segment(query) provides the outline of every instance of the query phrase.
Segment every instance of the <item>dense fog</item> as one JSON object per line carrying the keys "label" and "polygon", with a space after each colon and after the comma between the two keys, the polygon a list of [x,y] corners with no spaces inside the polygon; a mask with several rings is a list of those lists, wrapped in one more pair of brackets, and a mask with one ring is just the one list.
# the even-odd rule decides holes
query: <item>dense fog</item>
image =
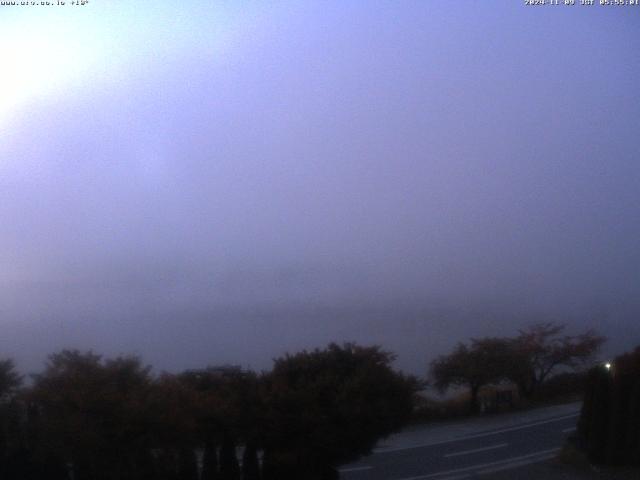
{"label": "dense fog", "polygon": [[262,370],[278,355],[339,340],[380,345],[398,354],[397,367],[424,375],[430,359],[472,336],[511,335],[530,321],[551,320],[567,323],[573,332],[595,327],[609,337],[605,356],[640,343],[640,136],[638,130],[640,57],[634,47],[640,39],[636,16],[623,9],[591,8],[531,9],[518,2],[406,2],[402,7],[387,2],[213,3],[205,8],[188,2],[96,2],[75,9],[1,8],[0,35],[9,48],[0,53],[0,64],[9,65],[0,77],[0,357],[13,357],[22,371],[39,370],[46,355],[65,347],[139,355],[159,369],[175,370],[209,364],[236,364]]}

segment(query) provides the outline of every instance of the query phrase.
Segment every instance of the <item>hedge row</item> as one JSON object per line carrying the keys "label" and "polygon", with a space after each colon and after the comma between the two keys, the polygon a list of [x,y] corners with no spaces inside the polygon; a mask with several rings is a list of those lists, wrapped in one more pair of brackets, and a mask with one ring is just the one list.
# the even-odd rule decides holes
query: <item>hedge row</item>
{"label": "hedge row", "polygon": [[625,354],[617,358],[611,364],[595,367],[589,371],[585,397],[577,432],[578,439],[587,454],[590,461],[597,464],[616,465],[640,465],[640,346],[631,353]]}

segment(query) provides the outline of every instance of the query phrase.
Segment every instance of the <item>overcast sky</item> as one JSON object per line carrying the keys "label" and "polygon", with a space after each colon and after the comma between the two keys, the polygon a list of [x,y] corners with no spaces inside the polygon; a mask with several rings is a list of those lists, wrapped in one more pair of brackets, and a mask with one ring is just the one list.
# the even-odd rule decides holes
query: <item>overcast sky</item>
{"label": "overcast sky", "polygon": [[0,356],[13,356],[24,370],[39,369],[46,355],[63,347],[92,348],[104,354],[135,353],[162,370],[226,363],[267,369],[273,356],[343,340],[380,344],[398,353],[398,367],[424,375],[428,360],[472,336],[509,335],[535,319],[566,321],[574,332],[595,326],[610,337],[609,354],[640,344],[640,7],[527,6],[515,1],[259,2],[91,0],[87,6],[0,7]]}

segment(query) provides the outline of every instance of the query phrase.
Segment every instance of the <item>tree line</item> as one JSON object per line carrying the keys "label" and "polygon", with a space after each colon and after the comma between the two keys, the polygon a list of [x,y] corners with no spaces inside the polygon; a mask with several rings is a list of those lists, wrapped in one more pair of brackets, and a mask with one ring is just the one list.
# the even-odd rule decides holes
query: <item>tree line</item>
{"label": "tree line", "polygon": [[[392,369],[395,356],[377,346],[367,347],[346,343],[277,358],[270,371],[259,373],[232,366],[213,366],[180,372],[156,374],[136,356],[105,358],[92,352],[65,350],[48,357],[44,370],[25,383],[11,360],[0,361],[0,478],[10,480],[241,480],[338,479],[337,467],[369,453],[379,439],[397,430],[412,418],[417,393],[426,383]],[[514,337],[472,339],[433,361],[430,370],[434,385],[443,390],[454,384],[469,387],[471,411],[477,411],[479,389],[484,385],[504,381],[515,382],[522,396],[530,398],[557,369],[574,369],[589,362],[605,340],[593,330],[579,335],[564,335],[564,325],[545,323],[530,326]]]}
{"label": "tree line", "polygon": [[470,340],[467,344],[459,343],[451,353],[436,358],[430,365],[430,373],[434,386],[443,391],[452,386],[459,386],[468,388],[470,394],[469,410],[474,413],[479,410],[479,393],[482,386],[504,382],[516,384],[520,398],[532,399],[541,385],[559,370],[572,371],[589,366],[605,340],[603,336],[592,330],[576,335],[565,335],[565,325],[549,322],[533,324],[522,330],[514,337],[488,337]]}
{"label": "tree line", "polygon": [[337,466],[370,452],[378,439],[400,428],[410,417],[419,383],[415,378],[394,371],[391,366],[394,356],[378,347],[364,347],[349,343],[285,356],[275,360],[271,371],[259,373],[235,367],[214,367],[156,375],[136,357],[104,358],[91,352],[65,350],[50,356],[43,371],[26,386],[10,360],[0,361],[0,478],[10,480],[236,480],[338,479]]}

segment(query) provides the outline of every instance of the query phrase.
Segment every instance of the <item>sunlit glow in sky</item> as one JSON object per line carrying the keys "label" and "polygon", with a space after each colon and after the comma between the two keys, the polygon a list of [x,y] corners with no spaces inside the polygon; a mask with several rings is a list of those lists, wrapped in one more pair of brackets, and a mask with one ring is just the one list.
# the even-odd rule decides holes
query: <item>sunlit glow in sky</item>
{"label": "sunlit glow in sky", "polygon": [[0,63],[2,70],[0,77],[0,122],[5,120],[12,110],[28,102],[52,93],[80,77],[87,72],[93,56],[99,54],[93,46],[84,41],[79,42],[70,35],[66,34],[63,28],[58,28],[45,21],[17,23],[2,28],[2,49],[0,49]]}
{"label": "sunlit glow in sky", "polygon": [[[207,9],[197,16],[188,15],[183,11],[176,12],[164,3],[143,1],[134,2],[95,2],[83,7],[3,7],[0,17],[0,63],[2,70],[0,77],[0,128],[23,107],[52,98],[73,97],[116,85],[125,86],[129,79],[166,67],[172,58],[205,53],[221,58],[233,36],[222,6]],[[205,31],[197,39],[199,43],[193,44],[194,32]]]}

